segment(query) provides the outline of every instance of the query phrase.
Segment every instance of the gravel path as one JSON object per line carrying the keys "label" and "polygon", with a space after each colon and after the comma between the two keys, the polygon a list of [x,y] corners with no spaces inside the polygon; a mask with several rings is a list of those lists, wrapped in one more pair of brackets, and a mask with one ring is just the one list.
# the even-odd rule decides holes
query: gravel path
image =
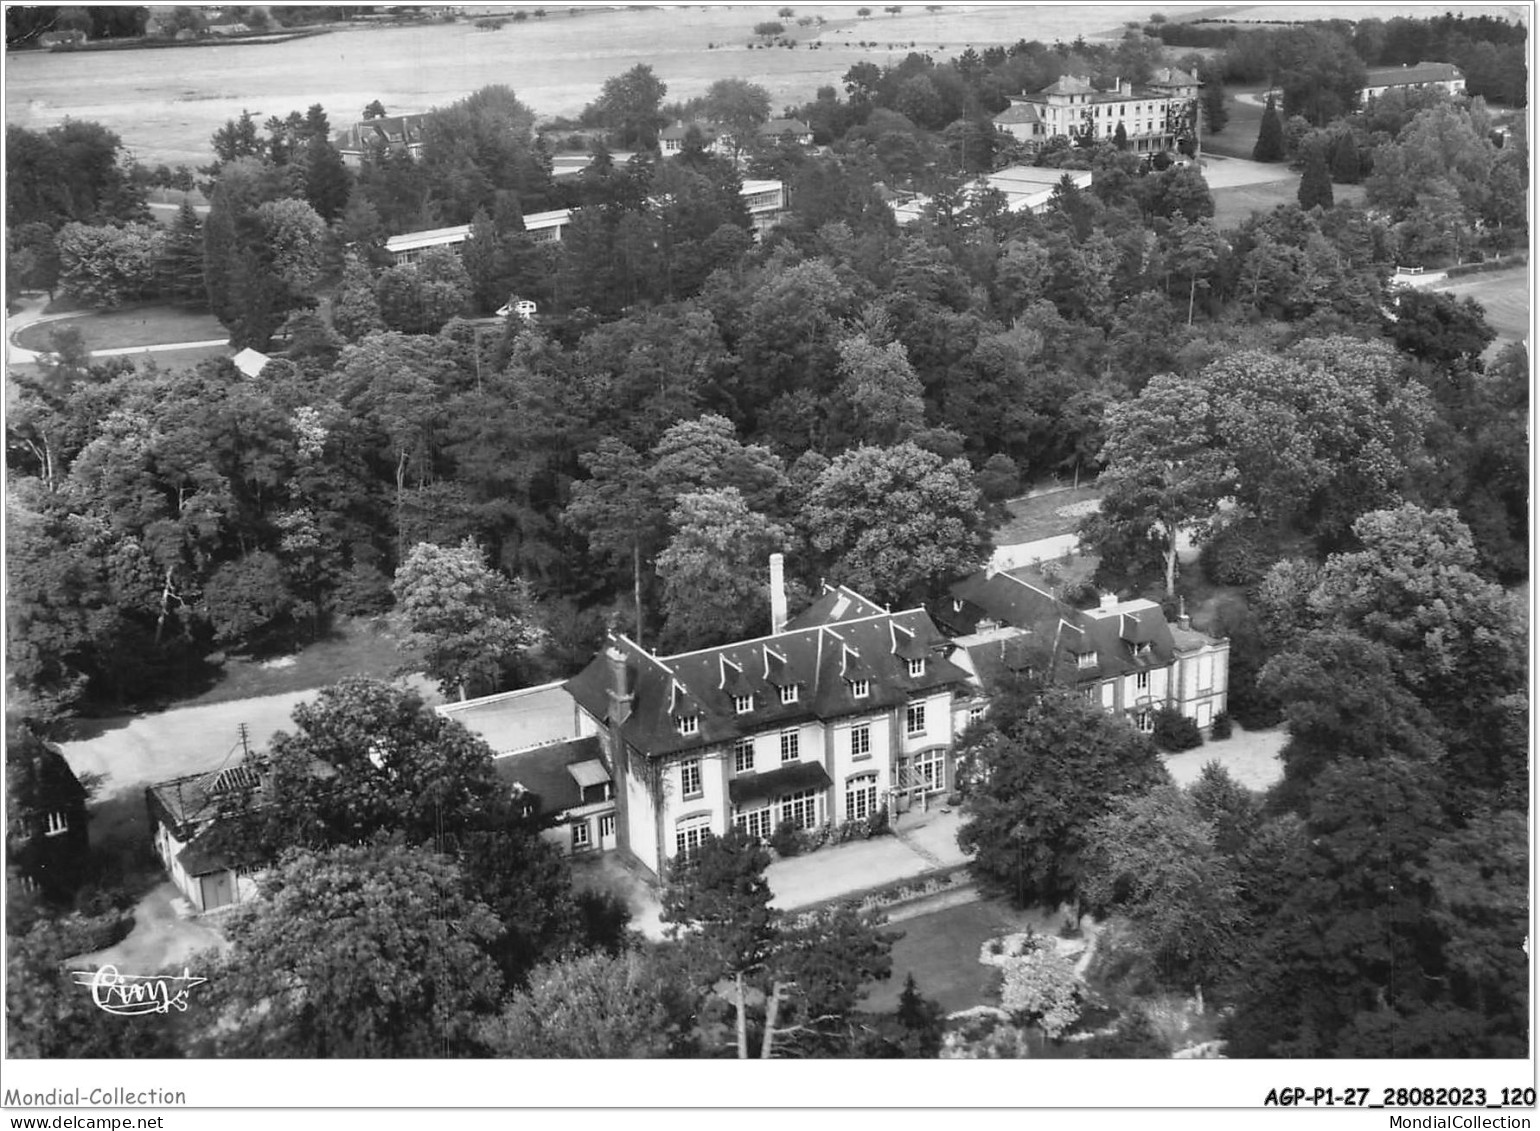
{"label": "gravel path", "polygon": [[1217,760],[1239,784],[1258,791],[1265,790],[1282,778],[1282,764],[1278,756],[1287,739],[1287,732],[1282,726],[1247,733],[1239,724],[1235,724],[1232,737],[1222,740],[1211,740],[1196,749],[1164,757],[1164,761],[1174,780],[1184,787],[1195,782],[1208,762]]}

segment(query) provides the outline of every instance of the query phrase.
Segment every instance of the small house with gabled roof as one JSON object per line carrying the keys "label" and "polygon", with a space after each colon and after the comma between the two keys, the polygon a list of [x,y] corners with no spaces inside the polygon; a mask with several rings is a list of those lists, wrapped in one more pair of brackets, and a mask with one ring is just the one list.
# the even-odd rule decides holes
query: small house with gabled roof
{"label": "small house with gabled roof", "polygon": [[258,759],[243,759],[210,772],[183,776],[147,787],[146,799],[155,849],[175,885],[197,911],[206,913],[249,901],[257,895],[255,874],[218,847],[213,832],[221,819],[261,802],[265,765]]}

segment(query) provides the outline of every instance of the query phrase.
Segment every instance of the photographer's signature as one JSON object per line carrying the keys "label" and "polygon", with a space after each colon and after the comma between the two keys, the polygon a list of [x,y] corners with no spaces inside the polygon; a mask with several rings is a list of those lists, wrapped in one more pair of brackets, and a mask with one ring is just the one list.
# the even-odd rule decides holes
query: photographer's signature
{"label": "photographer's signature", "polygon": [[95,1005],[107,1013],[128,1016],[168,1012],[173,1008],[181,1012],[186,1012],[191,988],[206,982],[206,978],[191,975],[185,966],[182,975],[128,975],[119,973],[115,966],[107,965],[93,971],[72,971],[71,976],[74,984],[89,987]]}

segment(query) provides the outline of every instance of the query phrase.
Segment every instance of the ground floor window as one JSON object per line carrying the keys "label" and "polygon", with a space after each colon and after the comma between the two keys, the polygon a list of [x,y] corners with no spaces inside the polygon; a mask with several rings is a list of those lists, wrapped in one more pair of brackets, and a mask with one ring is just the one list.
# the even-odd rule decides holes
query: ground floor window
{"label": "ground floor window", "polygon": [[779,818],[781,822],[789,822],[799,828],[808,829],[817,827],[820,823],[818,808],[819,790],[809,789],[784,795],[778,800]]}
{"label": "ground floor window", "polygon": [[947,789],[946,774],[946,753],[944,747],[918,753],[913,759],[914,775],[918,783],[922,784],[928,793]]}
{"label": "ground floor window", "polygon": [[687,859],[698,850],[709,830],[710,816],[704,814],[680,819],[676,826],[675,844],[677,857]]}
{"label": "ground floor window", "polygon": [[583,820],[572,824],[572,841],[574,849],[587,848],[591,844],[589,822]]}
{"label": "ground floor window", "polygon": [[1136,713],[1135,720],[1137,729],[1143,733],[1153,733],[1155,728],[1154,723],[1154,713],[1148,710],[1141,710]]}
{"label": "ground floor window", "polygon": [[867,773],[850,777],[846,785],[845,806],[846,820],[865,820],[877,809],[877,773]]}
{"label": "ground floor window", "polygon": [[756,809],[735,811],[734,820],[735,827],[748,836],[758,840],[765,841],[769,839],[773,830],[773,808],[768,803]]}

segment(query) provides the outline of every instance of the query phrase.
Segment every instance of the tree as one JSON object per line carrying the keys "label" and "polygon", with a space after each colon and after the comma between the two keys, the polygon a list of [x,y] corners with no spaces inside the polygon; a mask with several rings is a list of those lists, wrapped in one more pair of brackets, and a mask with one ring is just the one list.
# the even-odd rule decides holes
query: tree
{"label": "tree", "polygon": [[1207,61],[1198,69],[1198,76],[1203,86],[1199,98],[1205,132],[1212,135],[1222,132],[1228,122],[1229,112],[1222,76],[1222,69],[1211,62]]}
{"label": "tree", "polygon": [[1396,296],[1395,320],[1387,326],[1387,334],[1398,349],[1415,357],[1442,367],[1449,367],[1461,359],[1468,365],[1476,363],[1497,335],[1487,322],[1482,306],[1470,298],[1458,299],[1450,294],[1406,288]]}
{"label": "tree", "polygon": [[382,272],[376,281],[376,292],[382,317],[389,328],[415,334],[437,333],[451,318],[464,314],[469,306],[472,291],[470,278],[458,253],[450,248],[433,248],[424,252],[416,262],[399,264]]}
{"label": "tree", "polygon": [[341,216],[348,205],[352,186],[352,178],[340,154],[332,144],[325,127],[323,113],[323,124],[309,127],[315,131],[305,145],[303,161],[306,200],[321,218],[329,223]]}
{"label": "tree", "polygon": [[438,681],[441,693],[467,698],[468,689],[499,691],[504,669],[543,635],[532,618],[532,596],[522,582],[511,583],[487,565],[485,552],[470,539],[452,549],[419,542],[399,567],[392,588],[397,604],[396,615],[403,629],[406,647],[422,655],[425,672]]}
{"label": "tree", "polygon": [[1085,855],[1093,821],[1112,810],[1117,796],[1137,794],[1169,779],[1152,744],[1123,718],[1114,717],[1071,692],[1051,688],[1039,697],[1020,687],[994,703],[984,725],[969,731],[970,739],[958,747],[964,785],[963,824],[957,835],[960,848],[972,854],[970,870],[988,886],[1011,895],[1017,904],[1053,903],[1076,896],[1085,873]]}
{"label": "tree", "polygon": [[637,951],[627,951],[617,956],[594,954],[567,958],[535,969],[528,988],[513,992],[498,1017],[484,1025],[481,1038],[494,1056],[521,1058],[641,1058],[666,1056],[670,1045],[669,1019],[660,999],[664,987],[645,956]]}
{"label": "tree", "polygon": [[1081,540],[1109,558],[1105,564],[1108,575],[1139,576],[1139,563],[1148,548],[1158,549],[1163,562],[1166,594],[1174,597],[1178,546],[1181,530],[1205,523],[1226,491],[1228,469],[1212,441],[1206,423],[1210,410],[1207,392],[1200,384],[1169,374],[1154,376],[1135,399],[1108,408],[1107,437],[1102,453],[1107,465],[1100,481],[1104,491],[1100,509],[1081,524]]}
{"label": "tree", "polygon": [[208,298],[204,276],[204,259],[202,225],[190,200],[184,198],[165,240],[164,253],[170,293],[176,301],[194,305],[206,304]]}
{"label": "tree", "polygon": [[298,704],[293,713],[295,732],[277,732],[269,744],[271,773],[264,803],[230,823],[228,849],[235,858],[259,865],[291,847],[319,848],[362,842],[381,832],[394,833],[417,845],[510,820],[508,789],[493,770],[491,748],[463,727],[432,712],[415,692],[374,680],[352,676],[322,690],[313,702]]}
{"label": "tree", "polygon": [[640,455],[622,442],[606,436],[595,450],[578,457],[591,477],[574,483],[564,520],[588,536],[591,548],[618,563],[630,559],[636,620],[636,642],[642,642],[643,606],[643,559],[650,560],[657,547],[664,516],[653,485]]}
{"label": "tree", "polygon": [[503,983],[486,949],[500,930],[487,906],[464,896],[456,866],[424,850],[397,846],[341,847],[321,852],[290,852],[260,882],[263,898],[236,910],[228,927],[233,943],[212,983],[218,990],[222,1019],[218,1041],[222,1056],[327,1058],[461,1056],[479,1054],[478,1026],[495,1010]]}
{"label": "tree", "polygon": [[667,90],[666,84],[658,79],[648,64],[638,64],[625,73],[606,80],[593,110],[600,123],[616,131],[615,143],[622,149],[656,149],[663,120],[659,110]]}
{"label": "tree", "polygon": [[92,227],[73,222],[64,226],[57,234],[56,243],[59,262],[59,287],[65,294],[93,306],[114,307],[127,300],[148,296],[155,285],[157,267],[163,258],[166,235],[162,228],[141,224],[130,224],[119,227]]}
{"label": "tree", "polygon": [[780,915],[769,907],[770,892],[762,874],[769,861],[768,851],[736,828],[722,839],[708,834],[699,847],[675,859],[663,897],[662,919],[681,946],[698,993],[703,995],[722,982],[729,982],[736,1015],[737,1056],[746,1060],[751,1054],[749,1008],[755,996],[764,995],[759,1056],[770,1060],[778,1048],[813,1053],[851,1045],[848,1022],[867,984],[888,977],[892,940],[869,914],[844,907],[793,916]]}
{"label": "tree", "polygon": [[980,566],[985,556],[987,522],[982,498],[969,465],[961,459],[946,461],[908,441],[891,447],[862,446],[839,455],[819,478],[801,515],[815,547],[823,553],[828,573],[878,601],[902,601],[912,599]]}
{"label": "tree", "polygon": [[840,342],[839,355],[840,391],[846,403],[847,425],[845,432],[861,443],[876,445],[893,445],[910,439],[924,424],[923,386],[908,360],[907,352],[901,343],[874,344],[864,333]]}
{"label": "tree", "polygon": [[1270,92],[1265,105],[1257,141],[1254,147],[1252,156],[1254,160],[1261,162],[1275,162],[1283,160],[1286,156],[1282,125],[1273,96]]}
{"label": "tree", "polygon": [[664,583],[663,604],[666,617],[663,644],[675,652],[758,636],[769,625],[766,574],[770,552],[785,548],[789,532],[749,508],[737,488],[727,487],[679,496],[670,518],[674,536],[657,560],[657,570]]}
{"label": "tree", "polygon": [[364,261],[355,255],[348,255],[332,302],[331,311],[333,326],[346,341],[355,343],[367,336],[384,330],[385,326],[376,295],[375,280]]}
{"label": "tree", "polygon": [[739,159],[755,140],[758,128],[768,119],[770,112],[770,95],[763,87],[740,78],[725,78],[713,82],[703,97],[703,107],[706,117],[720,128],[731,147],[734,160]]}
{"label": "tree", "polygon": [[661,918],[674,939],[682,939],[694,957],[700,986],[705,990],[721,978],[731,979],[736,1010],[737,1051],[739,1059],[749,1059],[748,996],[751,980],[762,972],[775,940],[774,914],[769,905],[770,891],[763,874],[770,861],[767,850],[736,828],[722,839],[708,833],[698,849],[675,858],[670,870],[668,887],[663,892]]}
{"label": "tree", "polygon": [[1211,982],[1232,958],[1240,914],[1236,878],[1216,846],[1216,831],[1199,813],[1193,801],[1173,784],[1119,800],[1112,811],[1093,820],[1087,835],[1086,868],[1080,891],[1083,902],[1095,912],[1116,911],[1132,921],[1141,948],[1153,959],[1164,981]]}
{"label": "tree", "polygon": [[1304,169],[1298,192],[1298,199],[1301,208],[1306,210],[1317,207],[1328,209],[1333,206],[1333,194],[1330,171],[1328,171],[1323,142],[1317,142],[1306,146]]}

